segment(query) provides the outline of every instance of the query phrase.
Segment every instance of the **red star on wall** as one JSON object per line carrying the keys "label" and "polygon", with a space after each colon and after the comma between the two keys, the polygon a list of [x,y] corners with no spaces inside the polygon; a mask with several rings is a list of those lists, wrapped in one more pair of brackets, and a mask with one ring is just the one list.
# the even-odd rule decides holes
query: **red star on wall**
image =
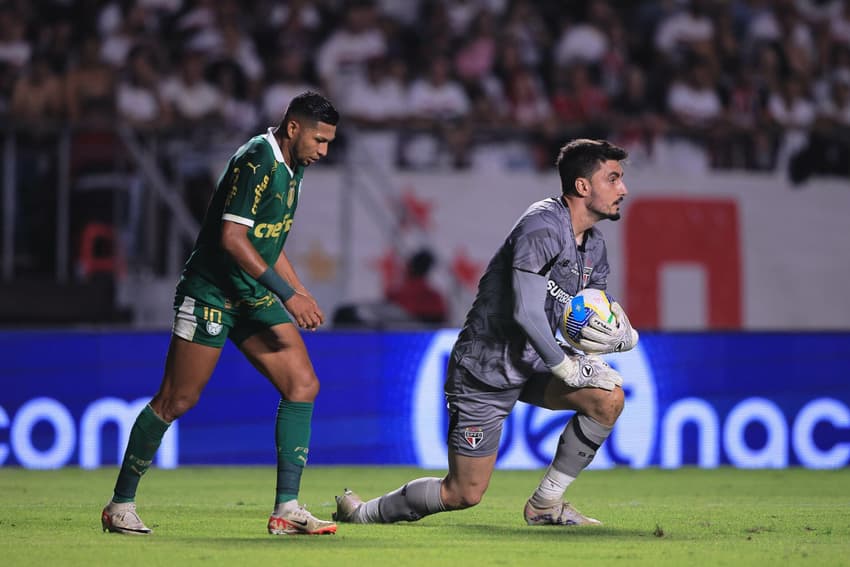
{"label": "red star on wall", "polygon": [[483,265],[469,258],[464,249],[460,249],[455,252],[451,265],[451,271],[457,281],[463,286],[471,290],[475,290],[477,286],[478,281],[483,269]]}
{"label": "red star on wall", "polygon": [[396,250],[390,248],[385,251],[383,255],[371,262],[373,267],[377,269],[380,275],[384,294],[400,279],[402,272],[402,265]]}
{"label": "red star on wall", "polygon": [[403,227],[407,227],[411,225],[419,227],[426,231],[431,225],[431,215],[433,204],[417,197],[414,191],[411,187],[407,187],[401,197],[401,223]]}

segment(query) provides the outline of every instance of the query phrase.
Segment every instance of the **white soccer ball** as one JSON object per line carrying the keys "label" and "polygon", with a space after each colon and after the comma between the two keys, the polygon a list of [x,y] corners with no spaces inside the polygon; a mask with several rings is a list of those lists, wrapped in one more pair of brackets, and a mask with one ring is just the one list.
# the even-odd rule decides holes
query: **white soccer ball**
{"label": "white soccer ball", "polygon": [[611,302],[604,291],[592,288],[585,288],[572,298],[566,308],[561,323],[561,332],[565,340],[574,347],[580,349],[579,343],[582,331],[594,315],[607,323],[615,324],[615,317],[611,310]]}

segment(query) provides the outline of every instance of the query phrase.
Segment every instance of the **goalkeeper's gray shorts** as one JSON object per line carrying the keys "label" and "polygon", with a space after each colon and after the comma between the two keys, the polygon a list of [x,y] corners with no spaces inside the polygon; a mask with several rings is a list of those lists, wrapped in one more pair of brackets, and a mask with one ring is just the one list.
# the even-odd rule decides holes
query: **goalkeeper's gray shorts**
{"label": "goalkeeper's gray shorts", "polygon": [[467,370],[450,359],[445,386],[445,392],[449,415],[449,423],[447,443],[457,454],[474,457],[482,457],[492,455],[498,451],[504,421],[513,409],[518,400],[537,406],[543,407],[544,391],[552,377],[550,373],[533,374],[523,386],[500,389],[480,381]]}

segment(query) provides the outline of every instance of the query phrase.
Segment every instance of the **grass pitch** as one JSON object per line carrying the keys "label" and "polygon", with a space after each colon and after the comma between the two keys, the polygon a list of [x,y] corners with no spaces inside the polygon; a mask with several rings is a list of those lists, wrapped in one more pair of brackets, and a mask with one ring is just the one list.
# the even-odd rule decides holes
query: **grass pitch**
{"label": "grass pitch", "polygon": [[[143,481],[138,496],[139,513],[155,533],[148,537],[101,533],[99,515],[115,481],[116,469],[39,471],[0,468],[0,564],[7,566],[30,565],[174,565],[183,566],[324,565],[386,566],[451,565],[473,566],[554,565],[850,565],[850,471],[697,469],[586,471],[569,491],[569,498],[580,510],[605,522],[604,527],[526,527],[521,510],[542,471],[496,471],[483,503],[474,509],[431,516],[417,523],[389,525],[341,525],[336,536],[269,536],[264,528],[273,500],[274,472],[272,468],[186,467],[175,470],[151,470]],[[329,519],[334,510],[333,497],[346,485],[369,499],[426,473],[411,468],[306,468],[300,498],[317,516]]]}

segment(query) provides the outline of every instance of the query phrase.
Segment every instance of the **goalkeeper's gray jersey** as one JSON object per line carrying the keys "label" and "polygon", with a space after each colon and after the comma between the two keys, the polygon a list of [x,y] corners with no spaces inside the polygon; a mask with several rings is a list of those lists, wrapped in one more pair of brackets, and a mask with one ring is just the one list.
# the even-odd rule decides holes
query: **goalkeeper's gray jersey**
{"label": "goalkeeper's gray jersey", "polygon": [[519,219],[489,264],[481,279],[475,300],[453,349],[453,358],[478,379],[497,388],[513,387],[523,384],[533,372],[545,370],[545,365],[529,342],[526,334],[513,317],[514,297],[511,271],[516,269],[539,274],[548,278],[545,311],[554,335],[569,299],[585,286],[606,290],[609,268],[604,240],[597,228],[586,230],[583,246],[576,245],[568,208],[562,198],[548,198],[531,205]]}

